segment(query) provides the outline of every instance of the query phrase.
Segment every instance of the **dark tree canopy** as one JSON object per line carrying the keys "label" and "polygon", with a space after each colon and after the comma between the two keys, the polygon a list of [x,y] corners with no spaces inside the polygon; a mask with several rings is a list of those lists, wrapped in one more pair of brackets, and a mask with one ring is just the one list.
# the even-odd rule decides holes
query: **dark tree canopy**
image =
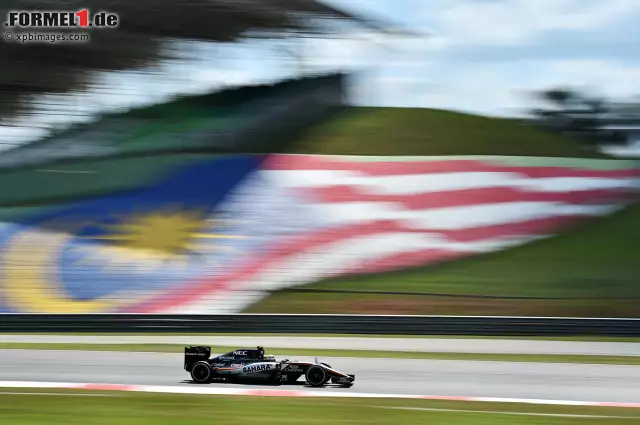
{"label": "dark tree canopy", "polygon": [[15,116],[29,109],[34,95],[68,92],[81,89],[90,83],[93,71],[116,71],[137,69],[172,59],[172,53],[165,48],[174,40],[197,40],[215,42],[231,42],[256,32],[276,37],[282,34],[322,33],[327,30],[321,23],[330,20],[356,20],[366,24],[370,23],[312,0],[3,0],[0,9],[3,20],[9,10],[75,10],[88,9],[93,13],[101,10],[119,14],[120,24],[117,29],[90,30],[91,41],[87,43],[62,43],[50,44],[1,42],[0,50],[0,119]]}

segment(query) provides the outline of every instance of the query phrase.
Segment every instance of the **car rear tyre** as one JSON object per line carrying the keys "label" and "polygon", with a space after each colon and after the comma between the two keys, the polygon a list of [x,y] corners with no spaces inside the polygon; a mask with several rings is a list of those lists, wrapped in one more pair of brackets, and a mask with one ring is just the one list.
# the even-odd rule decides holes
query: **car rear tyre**
{"label": "car rear tyre", "polygon": [[305,374],[306,381],[310,386],[317,387],[321,387],[326,383],[327,379],[327,375],[328,375],[326,371],[323,367],[318,365],[315,365],[308,368]]}
{"label": "car rear tyre", "polygon": [[198,362],[193,365],[191,372],[191,376],[194,381],[198,383],[206,383],[210,381],[212,375],[212,371],[210,365],[206,362]]}

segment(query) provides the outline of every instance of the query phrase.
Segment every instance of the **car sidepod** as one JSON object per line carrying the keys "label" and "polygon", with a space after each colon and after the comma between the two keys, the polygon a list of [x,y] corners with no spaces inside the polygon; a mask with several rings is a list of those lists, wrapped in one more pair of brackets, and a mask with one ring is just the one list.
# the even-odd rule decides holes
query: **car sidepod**
{"label": "car sidepod", "polygon": [[240,377],[249,380],[264,380],[281,381],[281,364],[278,362],[254,362],[256,363],[245,364],[238,372]]}

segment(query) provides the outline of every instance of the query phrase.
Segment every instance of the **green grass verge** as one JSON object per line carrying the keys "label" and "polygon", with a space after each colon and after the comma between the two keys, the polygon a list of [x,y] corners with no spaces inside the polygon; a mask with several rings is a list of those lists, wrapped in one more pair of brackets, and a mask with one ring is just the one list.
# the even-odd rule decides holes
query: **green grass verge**
{"label": "green grass verge", "polygon": [[[560,425],[585,423],[603,425],[630,423],[640,420],[639,409],[599,408],[492,403],[412,400],[309,398],[302,399],[259,397],[208,396],[161,394],[93,392],[86,394],[103,396],[89,397],[76,397],[77,391],[65,391],[37,390],[40,394],[28,394],[36,390],[25,390],[14,391],[21,394],[0,394],[0,420],[4,423],[14,425],[67,425],[72,424],[95,425],[140,425],[145,424],[168,425],[180,424],[201,425],[219,424],[304,425],[355,425],[359,424],[376,425],[401,423],[405,425],[434,425],[457,424],[480,425],[488,424],[529,425],[539,424]],[[568,415],[581,415],[590,417],[573,417]]]}
{"label": "green grass verge", "polygon": [[595,298],[591,300],[569,299],[551,300],[529,299],[452,298],[429,296],[331,293],[278,292],[246,310],[250,313],[317,313],[409,314],[552,316],[599,317],[640,317],[640,263],[637,258],[640,238],[640,205],[636,204],[611,216],[595,220],[562,235],[508,250],[435,266],[375,275],[333,279],[310,285],[304,288],[337,290],[423,292],[466,295],[473,294],[499,296],[582,298]]}
{"label": "green grass verge", "polygon": [[[609,364],[640,365],[640,356],[605,356],[571,355],[511,354],[440,353],[403,351],[318,349],[276,348],[266,347],[268,354],[294,356],[317,357],[345,357],[443,360],[492,361],[515,362],[575,363],[584,364]],[[171,353],[184,354],[184,345],[172,344],[84,344],[62,343],[0,343],[0,349],[56,350],[109,351]],[[234,350],[238,347],[224,346],[211,346],[212,353],[220,354]]]}
{"label": "green grass verge", "polygon": [[341,115],[313,127],[301,138],[289,148],[288,153],[301,153],[343,155],[488,155],[590,158],[606,158],[603,154],[583,148],[578,141],[546,132],[532,126],[518,123],[511,120],[499,119],[442,110],[411,108],[353,107],[345,110]]}

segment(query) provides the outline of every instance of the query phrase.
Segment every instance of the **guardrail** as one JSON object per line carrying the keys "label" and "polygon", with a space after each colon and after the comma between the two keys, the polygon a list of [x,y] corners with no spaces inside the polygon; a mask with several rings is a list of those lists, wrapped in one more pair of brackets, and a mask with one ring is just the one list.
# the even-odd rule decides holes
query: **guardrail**
{"label": "guardrail", "polygon": [[366,315],[293,315],[271,314],[188,315],[121,314],[0,314],[0,333],[66,332],[113,333],[140,332],[191,333],[288,333],[381,334],[430,335],[526,336],[640,336],[640,319],[509,317],[469,316],[388,316]]}

